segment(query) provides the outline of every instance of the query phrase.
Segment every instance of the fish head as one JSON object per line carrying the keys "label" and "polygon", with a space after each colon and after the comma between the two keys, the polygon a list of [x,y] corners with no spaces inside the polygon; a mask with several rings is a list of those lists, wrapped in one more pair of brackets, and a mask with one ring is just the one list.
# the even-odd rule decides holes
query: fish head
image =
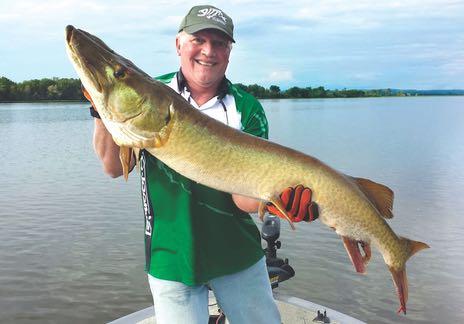
{"label": "fish head", "polygon": [[[140,143],[154,138],[167,123],[170,115],[169,106],[169,96],[162,95],[164,86],[136,66],[131,61],[116,53],[97,37],[85,31],[69,25],[65,30],[67,53],[85,88],[108,129],[112,134],[117,144],[140,147]],[[125,134],[117,134],[124,129]]]}

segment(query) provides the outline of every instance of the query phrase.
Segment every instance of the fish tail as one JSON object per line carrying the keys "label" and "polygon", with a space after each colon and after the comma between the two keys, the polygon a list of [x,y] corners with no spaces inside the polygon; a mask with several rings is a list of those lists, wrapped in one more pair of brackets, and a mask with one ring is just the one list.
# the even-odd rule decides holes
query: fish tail
{"label": "fish tail", "polygon": [[405,238],[400,237],[400,242],[404,247],[407,252],[404,262],[402,267],[398,268],[389,265],[389,267],[395,286],[399,300],[400,306],[397,312],[398,313],[402,312],[406,315],[406,304],[408,297],[408,284],[405,264],[408,259],[413,255],[422,249],[429,248],[429,246],[423,242],[415,241]]}

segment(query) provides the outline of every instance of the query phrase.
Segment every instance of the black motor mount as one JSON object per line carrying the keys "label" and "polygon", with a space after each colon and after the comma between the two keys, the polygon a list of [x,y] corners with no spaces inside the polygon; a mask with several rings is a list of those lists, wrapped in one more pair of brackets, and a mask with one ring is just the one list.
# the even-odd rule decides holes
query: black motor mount
{"label": "black motor mount", "polygon": [[280,219],[276,216],[268,215],[264,217],[264,222],[262,226],[261,235],[262,239],[266,241],[267,246],[264,250],[266,258],[266,263],[271,284],[273,289],[277,287],[279,283],[289,279],[295,275],[295,271],[289,264],[287,259],[277,258],[277,250],[281,248],[281,243],[278,239],[280,235]]}

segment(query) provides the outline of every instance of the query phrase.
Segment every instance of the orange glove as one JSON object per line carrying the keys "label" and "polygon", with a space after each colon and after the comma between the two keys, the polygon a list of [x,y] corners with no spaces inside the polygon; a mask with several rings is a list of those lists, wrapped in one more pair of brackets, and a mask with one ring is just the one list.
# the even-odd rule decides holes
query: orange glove
{"label": "orange glove", "polygon": [[92,99],[87,91],[84,87],[85,86],[81,85],[81,89],[84,96],[88,101],[92,103],[92,107],[93,106],[93,102]]}
{"label": "orange glove", "polygon": [[90,113],[90,114],[92,117],[101,119],[100,115],[99,114],[95,108],[95,106],[93,102],[91,97],[87,91],[84,87],[85,86],[81,85],[81,89],[84,96],[91,104],[93,106],[89,107]]}
{"label": "orange glove", "polygon": [[[280,196],[282,203],[293,222],[298,222],[302,221],[311,222],[319,217],[319,210],[317,204],[311,200],[312,194],[312,190],[302,185],[299,185],[294,188],[290,187],[286,189],[282,192]],[[279,210],[273,205],[269,203],[267,206],[267,210],[272,214],[276,215],[282,218],[285,218]]]}

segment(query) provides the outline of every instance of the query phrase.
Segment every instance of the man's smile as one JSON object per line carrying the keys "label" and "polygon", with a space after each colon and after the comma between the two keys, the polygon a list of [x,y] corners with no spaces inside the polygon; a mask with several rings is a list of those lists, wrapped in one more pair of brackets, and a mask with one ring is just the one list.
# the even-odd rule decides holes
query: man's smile
{"label": "man's smile", "polygon": [[216,62],[207,62],[196,59],[194,59],[195,62],[203,66],[207,66],[211,67],[217,64]]}

